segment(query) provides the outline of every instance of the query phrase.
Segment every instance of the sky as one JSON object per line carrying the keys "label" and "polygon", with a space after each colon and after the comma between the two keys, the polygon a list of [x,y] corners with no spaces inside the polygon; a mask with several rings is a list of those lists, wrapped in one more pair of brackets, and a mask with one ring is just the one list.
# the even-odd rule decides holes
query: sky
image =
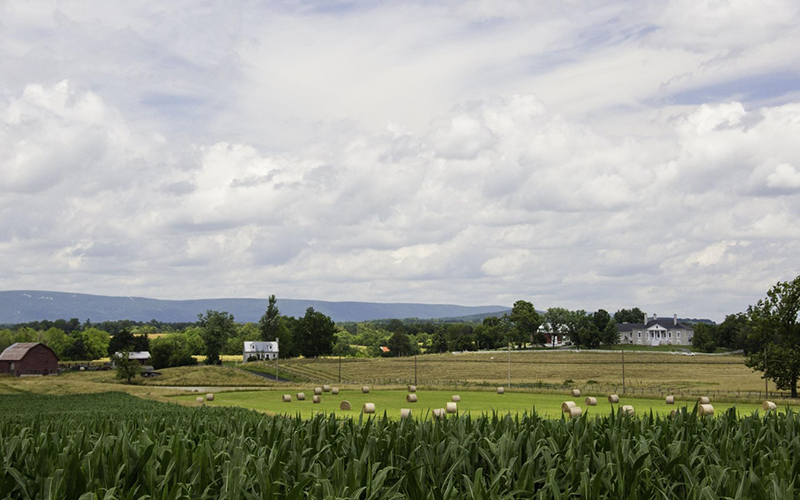
{"label": "sky", "polygon": [[800,4],[795,0],[513,1],[140,1],[0,1],[0,290],[32,289],[172,299],[269,296],[317,300],[509,305],[524,298],[541,310],[554,306],[588,310],[638,307],[654,315],[722,319],[763,298],[771,285],[800,275]]}

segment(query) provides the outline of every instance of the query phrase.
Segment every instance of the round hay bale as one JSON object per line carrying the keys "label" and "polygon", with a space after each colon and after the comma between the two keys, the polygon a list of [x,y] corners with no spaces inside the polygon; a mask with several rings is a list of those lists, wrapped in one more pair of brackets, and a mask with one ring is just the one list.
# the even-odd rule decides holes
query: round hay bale
{"label": "round hay bale", "polygon": [[665,400],[666,404],[673,405],[671,404],[675,404],[675,397],[672,395],[668,395]]}
{"label": "round hay bale", "polygon": [[321,387],[315,387],[314,390],[314,394],[317,395],[321,395],[323,391]]}
{"label": "round hay bale", "polygon": [[570,408],[569,412],[570,418],[573,418],[580,417],[582,413],[582,409],[580,407],[576,406],[571,408]]}
{"label": "round hay bale", "polygon": [[415,393],[417,389],[415,385],[408,385],[408,389],[407,387],[408,392]]}
{"label": "round hay bale", "polygon": [[585,400],[585,404],[588,406],[597,406],[597,399],[594,397],[586,397]]}
{"label": "round hay bale", "polygon": [[712,416],[714,413],[714,409],[712,405],[710,404],[701,404],[698,408],[698,414],[702,416]]}
{"label": "round hay bale", "polygon": [[762,404],[762,410],[767,411],[773,410],[777,409],[777,404],[771,401],[764,401]]}
{"label": "round hay bale", "polygon": [[616,394],[612,394],[608,396],[608,399],[609,403],[619,403],[620,400],[618,395]]}
{"label": "round hay bale", "polygon": [[339,393],[339,388],[337,387],[332,387],[331,389],[331,393],[334,395],[338,395]]}
{"label": "round hay bale", "polygon": [[214,395],[213,393],[208,393],[206,396],[206,401],[214,401],[215,396]]}
{"label": "round hay bale", "polygon": [[318,395],[314,395],[312,398],[312,402],[313,404],[317,404],[321,402],[321,397]]}
{"label": "round hay bale", "polygon": [[416,403],[417,401],[417,395],[415,394],[408,394],[406,397],[407,402],[412,403]]}
{"label": "round hay bale", "polygon": [[362,393],[366,394],[369,393],[370,389],[368,386],[362,386],[362,390],[361,388]]}
{"label": "round hay bale", "polygon": [[401,410],[401,418],[410,418],[411,416],[411,409],[403,408]]}
{"label": "round hay bale", "polygon": [[304,401],[305,399],[305,394],[301,392],[300,392],[296,394],[296,399],[299,401]]}
{"label": "round hay bale", "polygon": [[705,397],[699,397],[698,400],[698,404],[702,405],[703,404],[710,404],[710,400],[709,398],[704,396]]}
{"label": "round hay bale", "polygon": [[325,392],[331,392],[331,386],[329,385],[323,385],[322,387],[322,391]]}
{"label": "round hay bale", "polygon": [[375,412],[375,404],[373,403],[365,403],[362,408],[362,413],[367,414],[374,414]]}
{"label": "round hay bale", "polygon": [[282,401],[285,402],[291,402],[291,395],[287,394],[284,394],[282,398]]}
{"label": "round hay bale", "polygon": [[340,410],[350,411],[351,409],[351,404],[349,401],[345,400],[340,403]]}
{"label": "round hay bale", "polygon": [[196,402],[201,404],[205,402],[205,398],[203,396],[199,396],[197,397],[196,398]]}
{"label": "round hay bale", "polygon": [[444,419],[446,416],[446,410],[443,408],[432,409],[432,414],[435,419]]}
{"label": "round hay bale", "polygon": [[460,402],[461,400],[459,395],[453,395],[451,399],[454,402]]}
{"label": "round hay bale", "polygon": [[569,413],[571,409],[572,408],[576,407],[576,404],[572,401],[566,401],[562,403],[561,408],[563,413]]}
{"label": "round hay bale", "polygon": [[582,392],[578,389],[572,389],[571,393],[573,397],[580,397],[581,393]]}
{"label": "round hay bale", "polygon": [[456,413],[457,411],[457,403],[453,402],[450,402],[446,403],[446,413],[451,414]]}
{"label": "round hay bale", "polygon": [[630,405],[623,405],[621,409],[622,412],[624,416],[633,416],[635,413],[634,407]]}
{"label": "round hay bale", "polygon": [[497,394],[504,394],[504,387],[497,387]]}

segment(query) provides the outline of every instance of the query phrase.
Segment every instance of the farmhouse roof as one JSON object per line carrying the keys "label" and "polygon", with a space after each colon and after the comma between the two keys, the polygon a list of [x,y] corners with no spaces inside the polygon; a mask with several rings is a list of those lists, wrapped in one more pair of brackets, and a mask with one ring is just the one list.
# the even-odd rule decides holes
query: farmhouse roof
{"label": "farmhouse roof", "polygon": [[34,347],[41,344],[37,342],[18,342],[5,349],[0,356],[0,361],[21,361],[29,351]]}
{"label": "farmhouse roof", "polygon": [[278,341],[244,341],[244,352],[262,352],[271,351],[278,352]]}
{"label": "farmhouse roof", "polygon": [[150,358],[151,357],[149,351],[131,351],[130,353],[129,351],[128,359],[135,360],[146,360]]}
{"label": "farmhouse roof", "polygon": [[635,329],[644,329],[645,325],[642,323],[617,323],[616,326],[618,331],[621,332],[633,331]]}

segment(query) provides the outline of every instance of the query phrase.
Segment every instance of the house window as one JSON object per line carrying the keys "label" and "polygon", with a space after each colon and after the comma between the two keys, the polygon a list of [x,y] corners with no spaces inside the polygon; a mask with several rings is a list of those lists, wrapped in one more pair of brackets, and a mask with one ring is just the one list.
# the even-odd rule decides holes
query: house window
{"label": "house window", "polygon": [[672,332],[668,332],[668,337],[671,338],[672,338]]}
{"label": "house window", "polygon": [[680,339],[681,337],[681,333],[679,330],[677,333],[677,338]]}
{"label": "house window", "polygon": [[638,338],[641,338],[641,331],[637,332],[638,334]]}

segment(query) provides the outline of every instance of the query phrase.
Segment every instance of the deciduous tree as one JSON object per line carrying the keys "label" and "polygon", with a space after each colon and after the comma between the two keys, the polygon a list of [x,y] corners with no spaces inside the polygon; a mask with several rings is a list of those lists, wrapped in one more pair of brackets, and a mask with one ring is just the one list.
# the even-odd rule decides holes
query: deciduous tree
{"label": "deciduous tree", "polygon": [[410,338],[404,331],[398,329],[389,339],[387,345],[389,349],[389,355],[394,357],[409,356],[414,354],[415,350]]}
{"label": "deciduous tree", "polygon": [[141,373],[141,366],[139,362],[135,360],[131,360],[129,357],[130,351],[124,350],[117,353],[113,356],[116,372],[116,379],[125,379],[130,384],[132,379]]}
{"label": "deciduous tree", "polygon": [[305,315],[297,321],[294,337],[298,345],[301,354],[307,358],[330,354],[332,353],[336,330],[335,325],[331,318],[320,312],[315,311],[313,307],[309,307],[306,311]]}
{"label": "deciduous tree", "polygon": [[641,323],[644,318],[644,313],[639,307],[635,307],[631,309],[620,309],[614,313],[614,319],[616,323]]}
{"label": "deciduous tree", "polygon": [[717,341],[719,346],[734,349],[742,349],[745,347],[749,330],[748,316],[744,313],[733,314],[727,315],[722,323],[717,327]]}
{"label": "deciduous tree", "polygon": [[514,340],[521,349],[529,339],[531,343],[540,345],[544,344],[546,339],[543,333],[538,330],[541,325],[541,317],[534,307],[532,303],[524,300],[518,300],[513,304],[510,318],[515,330]]}
{"label": "deciduous tree", "polygon": [[800,312],[800,275],[792,281],[779,282],[768,291],[766,297],[748,308],[748,316],[751,328],[746,363],[750,368],[763,372],[763,376],[773,381],[779,390],[790,390],[793,398],[797,398],[797,384],[800,373],[800,324],[797,317]]}
{"label": "deciduous tree", "polygon": [[694,334],[692,340],[692,345],[696,348],[704,352],[711,353],[715,351],[717,347],[717,326],[704,323],[697,323],[694,327]]}
{"label": "deciduous tree", "polygon": [[228,337],[234,335],[236,331],[236,327],[233,315],[226,312],[221,312],[208,310],[205,315],[198,315],[198,325],[201,329],[201,333],[205,346],[206,364],[213,365],[217,365],[221,364],[220,354]]}
{"label": "deciduous tree", "polygon": [[501,317],[490,316],[483,319],[482,324],[478,325],[474,330],[476,344],[479,349],[493,349],[505,346],[508,335],[509,325],[508,315]]}
{"label": "deciduous tree", "polygon": [[443,325],[439,325],[436,329],[433,335],[431,343],[431,351],[436,353],[440,353],[447,352],[449,348],[445,328]]}

